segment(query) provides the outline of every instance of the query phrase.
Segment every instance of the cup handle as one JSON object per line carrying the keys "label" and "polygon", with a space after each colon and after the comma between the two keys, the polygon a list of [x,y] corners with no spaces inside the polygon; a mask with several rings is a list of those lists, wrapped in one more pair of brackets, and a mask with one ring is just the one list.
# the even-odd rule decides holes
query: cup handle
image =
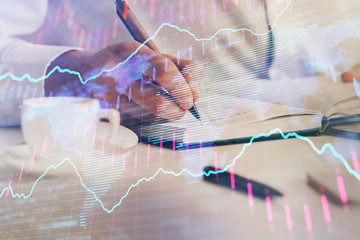
{"label": "cup handle", "polygon": [[111,131],[109,135],[111,135],[108,137],[113,137],[117,134],[120,124],[120,120],[121,120],[119,111],[115,109],[100,109],[99,113],[101,117],[109,120],[109,124],[111,124]]}

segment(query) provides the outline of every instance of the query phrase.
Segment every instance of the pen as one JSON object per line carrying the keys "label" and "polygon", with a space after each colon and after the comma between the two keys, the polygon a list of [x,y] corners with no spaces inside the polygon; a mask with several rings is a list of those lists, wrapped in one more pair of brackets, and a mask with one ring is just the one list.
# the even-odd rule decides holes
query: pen
{"label": "pen", "polygon": [[[282,196],[283,194],[271,187],[266,185],[240,176],[234,173],[234,182],[235,190],[243,192],[248,192],[248,183],[251,183],[252,195],[259,198],[264,198],[267,196]],[[231,188],[232,185],[231,180],[231,174],[227,171],[219,173],[212,173],[207,176],[204,173],[203,177],[205,181],[216,184],[226,187]],[[206,173],[213,172],[217,172],[222,171],[221,169],[215,170],[215,168],[210,166],[206,166],[203,171]]]}
{"label": "pen", "polygon": [[[152,40],[149,40],[149,36],[134,14],[130,9],[125,1],[121,0],[116,0],[115,2],[117,14],[124,24],[129,32],[135,40],[141,43],[145,43],[145,45],[154,51],[160,53],[159,49],[156,46]],[[164,94],[169,96],[174,102],[175,100],[167,90],[162,86],[158,83],[154,81],[148,83],[157,88]],[[193,105],[188,111],[197,119],[201,121],[201,119],[196,106],[194,102]]]}

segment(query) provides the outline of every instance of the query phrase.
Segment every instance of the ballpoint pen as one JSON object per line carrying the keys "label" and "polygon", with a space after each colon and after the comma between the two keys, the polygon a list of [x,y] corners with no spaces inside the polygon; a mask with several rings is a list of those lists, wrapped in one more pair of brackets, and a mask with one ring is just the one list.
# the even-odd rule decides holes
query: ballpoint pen
{"label": "ballpoint pen", "polygon": [[215,168],[207,165],[204,169],[204,173],[212,172],[208,175],[204,174],[203,177],[205,181],[223,186],[229,188],[233,186],[235,190],[244,192],[248,192],[248,183],[251,183],[251,192],[254,197],[263,198],[267,196],[282,196],[282,193],[278,191],[273,188],[261,183],[251,180],[247,179],[236,174],[235,173],[233,178],[234,182],[232,185],[231,180],[231,175],[228,171],[223,171],[220,169],[215,170]]}
{"label": "ballpoint pen", "polygon": [[[115,2],[116,6],[117,14],[124,24],[129,32],[135,40],[139,42],[144,44],[155,52],[160,53],[159,49],[156,46],[147,33],[134,14],[130,9],[125,1],[121,0],[116,0]],[[165,88],[155,81],[147,81],[147,83],[155,87],[160,90],[162,94],[169,96],[174,102],[175,100],[171,95]],[[197,119],[201,121],[201,119],[196,106],[194,102],[193,105],[188,111]]]}

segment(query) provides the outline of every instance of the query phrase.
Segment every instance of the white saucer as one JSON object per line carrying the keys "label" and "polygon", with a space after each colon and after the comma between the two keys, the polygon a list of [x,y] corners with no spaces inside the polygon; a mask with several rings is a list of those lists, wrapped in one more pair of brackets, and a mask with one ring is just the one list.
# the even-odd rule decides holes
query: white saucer
{"label": "white saucer", "polygon": [[[118,133],[112,135],[114,136],[106,140],[108,141],[107,145],[112,145],[114,144],[123,148],[129,149],[130,148],[134,146],[138,143],[138,137],[134,132],[127,128],[123,126],[119,125],[118,132]],[[111,129],[109,124],[107,123],[101,122],[97,124],[97,132],[108,134]],[[101,137],[105,136],[98,133],[96,141],[102,141]]]}
{"label": "white saucer", "polygon": [[[76,174],[73,166],[67,162],[62,163],[55,169],[49,169],[49,167],[61,163],[65,158],[69,158],[74,163],[77,168],[80,168],[81,162],[86,158],[88,154],[80,155],[73,154],[72,156],[55,156],[50,159],[40,160],[35,158],[32,165],[32,154],[26,144],[12,147],[6,150],[2,153],[0,153],[0,161],[4,164],[19,170],[23,168],[24,173],[29,173],[32,175],[40,176],[47,171],[46,176],[73,176]],[[118,149],[130,149],[138,143],[138,139],[137,135],[126,127],[120,126],[118,129],[118,133],[109,139],[106,139],[104,148],[104,152],[109,152],[113,150],[114,146]],[[102,133],[107,133],[110,129],[110,125],[106,123],[99,123],[97,126],[97,132]],[[100,150],[104,139],[102,134],[98,134],[95,140],[95,145],[97,145],[95,152]],[[127,150],[125,155],[131,154],[131,150]]]}

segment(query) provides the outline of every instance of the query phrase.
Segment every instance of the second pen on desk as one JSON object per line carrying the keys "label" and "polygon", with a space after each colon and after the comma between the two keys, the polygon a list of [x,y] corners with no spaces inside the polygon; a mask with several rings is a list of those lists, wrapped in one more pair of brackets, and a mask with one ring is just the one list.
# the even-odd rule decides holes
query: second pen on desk
{"label": "second pen on desk", "polygon": [[[156,46],[147,33],[134,14],[130,9],[125,1],[121,0],[115,0],[117,14],[124,24],[129,32],[135,40],[139,42],[144,44],[155,52],[160,53],[159,49]],[[175,99],[171,95],[165,88],[155,81],[148,82],[148,83],[159,89],[163,94],[168,95],[171,99],[175,101]],[[195,104],[194,102],[193,105],[188,111],[197,119],[201,121],[201,119]]]}
{"label": "second pen on desk", "polygon": [[[255,197],[264,199],[268,196],[282,196],[283,194],[277,190],[269,186],[259,182],[245,178],[236,174],[232,174],[228,172],[221,169],[215,169],[215,167],[210,166],[206,166],[203,171],[204,172],[203,179],[208,182],[239,191],[243,192],[247,192]],[[250,184],[250,190],[248,184]]]}

